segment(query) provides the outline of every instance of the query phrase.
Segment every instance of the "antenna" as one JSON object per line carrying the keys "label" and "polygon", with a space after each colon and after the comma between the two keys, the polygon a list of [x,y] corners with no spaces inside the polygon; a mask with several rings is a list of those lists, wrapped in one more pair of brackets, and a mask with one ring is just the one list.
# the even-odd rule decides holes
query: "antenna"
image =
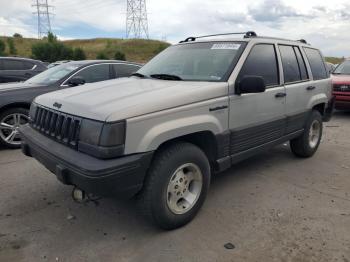
{"label": "antenna", "polygon": [[54,7],[48,4],[48,0],[35,0],[34,4],[32,5],[36,10],[33,14],[37,15],[38,25],[38,38],[40,39],[48,34],[48,32],[51,32],[51,28],[50,15],[52,15],[53,14],[48,11]]}
{"label": "antenna", "polygon": [[148,22],[146,4],[146,0],[127,0],[127,4],[126,25],[126,38],[133,38],[137,39],[144,38],[148,39],[149,38],[148,27]]}

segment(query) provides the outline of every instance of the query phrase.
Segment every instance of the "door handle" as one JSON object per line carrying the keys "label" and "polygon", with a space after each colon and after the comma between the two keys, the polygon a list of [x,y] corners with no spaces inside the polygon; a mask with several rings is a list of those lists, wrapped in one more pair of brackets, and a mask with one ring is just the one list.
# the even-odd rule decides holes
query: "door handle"
{"label": "door handle", "polygon": [[309,86],[305,89],[309,91],[316,89],[315,88],[317,87],[313,86]]}
{"label": "door handle", "polygon": [[286,93],[278,93],[276,94],[275,95],[276,98],[281,98],[286,96]]}

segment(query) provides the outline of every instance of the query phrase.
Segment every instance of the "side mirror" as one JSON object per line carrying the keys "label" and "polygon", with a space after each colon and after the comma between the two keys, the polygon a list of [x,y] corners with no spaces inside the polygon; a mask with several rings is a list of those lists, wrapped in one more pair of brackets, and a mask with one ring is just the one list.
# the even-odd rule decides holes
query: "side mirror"
{"label": "side mirror", "polygon": [[239,82],[236,88],[236,94],[253,93],[260,93],[265,92],[266,88],[266,85],[264,80],[263,77],[259,76],[244,76]]}
{"label": "side mirror", "polygon": [[84,85],[86,82],[82,77],[78,76],[76,77],[74,77],[70,79],[69,78],[68,85],[71,87],[79,86],[80,85]]}

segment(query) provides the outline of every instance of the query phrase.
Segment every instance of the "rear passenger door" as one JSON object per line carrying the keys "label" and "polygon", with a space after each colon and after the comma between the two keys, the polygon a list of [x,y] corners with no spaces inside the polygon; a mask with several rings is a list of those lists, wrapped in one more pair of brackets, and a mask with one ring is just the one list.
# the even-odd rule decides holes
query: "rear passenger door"
{"label": "rear passenger door", "polygon": [[279,45],[278,48],[280,53],[282,64],[284,80],[284,84],[286,89],[286,111],[287,121],[286,134],[292,133],[303,128],[305,122],[308,115],[308,111],[307,106],[313,92],[309,74],[307,68],[304,56],[302,55],[302,51],[299,46],[287,45]]}
{"label": "rear passenger door", "polygon": [[246,59],[236,80],[236,85],[245,76],[260,76],[264,78],[266,86],[266,91],[262,93],[235,95],[230,96],[230,113],[229,124],[231,131],[231,155],[236,154],[272,141],[282,137],[286,126],[285,107],[285,88],[280,81],[279,66],[278,57],[276,51],[276,46],[273,44],[256,44],[251,50]]}

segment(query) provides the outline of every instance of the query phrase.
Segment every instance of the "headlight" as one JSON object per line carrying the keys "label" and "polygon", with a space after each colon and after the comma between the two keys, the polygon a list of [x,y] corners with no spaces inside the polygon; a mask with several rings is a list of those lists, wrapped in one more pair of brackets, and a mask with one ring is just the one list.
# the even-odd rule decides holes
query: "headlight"
{"label": "headlight", "polygon": [[100,158],[112,158],[120,156],[124,153],[124,148],[126,128],[126,122],[124,121],[113,123],[105,123],[84,119],[81,124],[79,135],[79,143],[78,150],[94,156]]}

